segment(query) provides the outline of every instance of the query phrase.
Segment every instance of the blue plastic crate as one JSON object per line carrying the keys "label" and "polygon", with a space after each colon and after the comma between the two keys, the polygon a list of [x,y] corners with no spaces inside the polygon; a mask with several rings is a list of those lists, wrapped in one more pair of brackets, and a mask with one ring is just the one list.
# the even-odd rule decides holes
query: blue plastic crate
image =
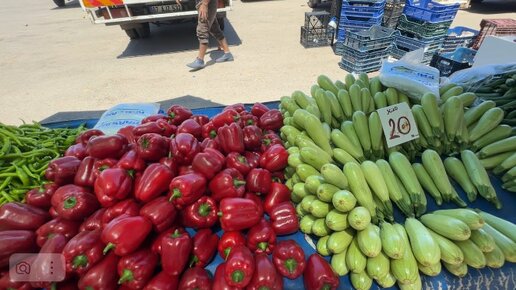
{"label": "blue plastic crate", "polygon": [[353,30],[368,29],[374,25],[381,25],[381,20],[382,22],[383,15],[381,15],[377,17],[348,17],[342,14],[339,23],[339,29]]}
{"label": "blue plastic crate", "polygon": [[339,63],[339,67],[344,70],[350,73],[368,73],[377,71],[381,68],[382,62],[383,59],[377,59],[379,60],[375,60],[372,62],[367,64],[363,64],[363,65],[350,62],[345,60],[341,60]]}
{"label": "blue plastic crate", "polygon": [[480,31],[466,27],[458,26],[448,30],[442,48],[441,52],[453,52],[456,48],[461,47],[470,47],[474,42]]}
{"label": "blue plastic crate", "polygon": [[426,38],[446,35],[447,32],[452,22],[453,21],[447,21],[436,23],[432,23],[425,21],[423,21],[409,17],[403,13],[399,19],[397,27],[398,30],[408,32],[422,38]]}
{"label": "blue plastic crate", "polygon": [[372,1],[349,1],[343,0],[342,3],[341,13],[348,16],[367,17],[376,17],[383,13],[386,2],[386,0]]}
{"label": "blue plastic crate", "polygon": [[348,32],[345,38],[344,42],[345,46],[352,48],[359,51],[368,51],[381,49],[385,48],[389,46],[393,43],[395,35],[399,34],[399,31],[389,28],[376,25],[366,30],[362,30],[355,32]]}
{"label": "blue plastic crate", "polygon": [[404,10],[404,14],[410,17],[434,23],[453,20],[459,8],[460,4],[456,3],[451,5],[446,5],[431,1],[432,0],[407,0]]}

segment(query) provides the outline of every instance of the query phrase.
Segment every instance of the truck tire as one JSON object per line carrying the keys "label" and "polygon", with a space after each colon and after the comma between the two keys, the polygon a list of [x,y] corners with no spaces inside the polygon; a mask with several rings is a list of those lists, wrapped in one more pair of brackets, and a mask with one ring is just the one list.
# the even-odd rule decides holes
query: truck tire
{"label": "truck tire", "polygon": [[217,17],[217,19],[219,26],[222,31],[224,31],[225,25],[225,17]]}
{"label": "truck tire", "polygon": [[133,40],[138,39],[144,38],[148,38],[150,34],[150,27],[149,23],[142,23],[136,26],[125,27],[121,27],[126,33],[129,38]]}
{"label": "truck tire", "polygon": [[136,29],[132,28],[134,29],[126,29],[124,30],[129,38],[132,40],[137,39],[139,39],[139,36],[136,30]]}
{"label": "truck tire", "polygon": [[148,38],[150,35],[150,24],[148,23],[142,23],[141,26],[136,28],[136,30],[140,38]]}
{"label": "truck tire", "polygon": [[65,5],[65,0],[53,0],[54,3],[59,7],[64,7]]}

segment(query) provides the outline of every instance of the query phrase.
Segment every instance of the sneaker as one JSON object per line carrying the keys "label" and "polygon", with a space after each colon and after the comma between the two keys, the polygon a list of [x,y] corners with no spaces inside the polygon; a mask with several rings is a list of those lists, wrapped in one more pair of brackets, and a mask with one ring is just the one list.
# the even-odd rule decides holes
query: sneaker
{"label": "sneaker", "polygon": [[198,70],[204,68],[205,65],[204,60],[202,60],[198,58],[197,58],[191,63],[187,64],[187,66],[195,70]]}
{"label": "sneaker", "polygon": [[230,53],[232,52],[227,52],[229,53],[226,53],[222,56],[220,58],[216,59],[216,62],[219,63],[229,61],[233,61],[234,59],[232,54]]}

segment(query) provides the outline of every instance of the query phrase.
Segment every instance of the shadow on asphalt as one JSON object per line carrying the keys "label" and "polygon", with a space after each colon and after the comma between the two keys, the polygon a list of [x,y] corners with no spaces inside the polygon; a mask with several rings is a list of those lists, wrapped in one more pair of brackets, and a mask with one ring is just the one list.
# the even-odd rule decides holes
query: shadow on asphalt
{"label": "shadow on asphalt", "polygon": [[[122,58],[135,57],[173,53],[198,49],[198,41],[196,35],[196,22],[191,21],[182,23],[172,24],[164,24],[159,26],[151,25],[151,33],[150,37],[146,39],[130,40],[126,48],[117,58]],[[241,45],[242,41],[226,17],[224,33],[228,42],[229,46],[236,46]],[[210,50],[218,46],[217,41],[210,36]]]}
{"label": "shadow on asphalt", "polygon": [[480,3],[471,3],[471,7],[465,11],[469,12],[481,14],[494,14],[503,13],[516,12],[516,0],[495,0],[491,1],[489,0],[485,0]]}
{"label": "shadow on asphalt", "polygon": [[[81,7],[79,1],[80,0],[74,0],[70,1],[65,1],[66,3],[64,7],[57,7],[57,6],[51,9],[52,10],[66,9],[75,8],[79,8]],[[48,1],[52,1],[50,0],[45,0]]]}

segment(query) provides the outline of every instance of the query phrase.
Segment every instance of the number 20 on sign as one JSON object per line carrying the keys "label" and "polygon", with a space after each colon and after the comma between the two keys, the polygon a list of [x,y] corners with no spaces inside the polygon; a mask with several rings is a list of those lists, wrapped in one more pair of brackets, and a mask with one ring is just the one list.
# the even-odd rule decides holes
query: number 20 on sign
{"label": "number 20 on sign", "polygon": [[415,139],[419,138],[419,134],[417,128],[412,112],[407,104],[403,102],[398,104],[383,108],[377,110],[381,121],[384,134],[387,144],[389,148],[402,144]]}

